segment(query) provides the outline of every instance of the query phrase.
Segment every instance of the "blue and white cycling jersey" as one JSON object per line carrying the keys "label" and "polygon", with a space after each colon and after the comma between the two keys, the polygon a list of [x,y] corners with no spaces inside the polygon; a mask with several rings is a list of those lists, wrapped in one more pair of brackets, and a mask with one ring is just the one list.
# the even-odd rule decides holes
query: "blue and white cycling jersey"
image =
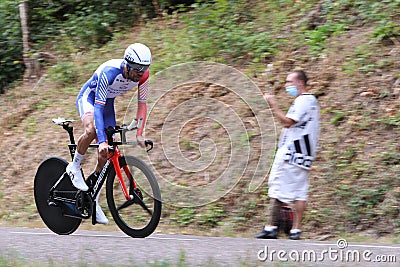
{"label": "blue and white cycling jersey", "polygon": [[[88,115],[94,115],[94,119],[98,141],[99,143],[106,142],[106,136],[104,130],[106,127],[115,126],[114,100],[116,96],[123,94],[138,86],[138,113],[142,119],[145,120],[146,114],[146,101],[148,90],[148,86],[149,70],[146,71],[139,82],[134,82],[123,76],[123,59],[112,59],[100,65],[92,76],[83,86],[79,94],[78,95],[76,103],[81,119]],[[141,129],[138,130],[138,135],[141,135],[144,125],[144,121],[143,121]]]}

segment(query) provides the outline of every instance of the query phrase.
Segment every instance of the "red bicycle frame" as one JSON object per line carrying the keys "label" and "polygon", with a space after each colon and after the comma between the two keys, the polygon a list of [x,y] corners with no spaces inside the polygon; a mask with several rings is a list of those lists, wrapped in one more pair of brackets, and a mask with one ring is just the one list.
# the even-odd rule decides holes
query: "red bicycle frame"
{"label": "red bicycle frame", "polygon": [[[121,188],[125,196],[126,200],[130,200],[132,198],[127,188],[123,178],[122,175],[119,159],[122,156],[117,146],[113,146],[114,151],[110,152],[109,151],[108,157],[111,161],[114,167],[114,169],[118,178]],[[137,188],[137,184],[134,180],[130,170],[126,163],[123,167],[125,173],[133,186],[133,190]]]}

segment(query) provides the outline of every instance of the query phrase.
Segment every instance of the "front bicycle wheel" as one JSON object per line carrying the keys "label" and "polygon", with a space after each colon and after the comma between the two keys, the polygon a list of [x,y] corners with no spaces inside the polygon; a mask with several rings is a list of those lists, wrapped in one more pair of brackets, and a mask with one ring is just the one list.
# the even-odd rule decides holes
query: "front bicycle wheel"
{"label": "front bicycle wheel", "polygon": [[[52,206],[48,204],[50,190],[65,172],[66,166],[69,164],[63,159],[55,157],[51,157],[43,161],[40,165],[35,176],[34,185],[34,196],[37,209],[43,221],[50,230],[61,235],[67,235],[73,233],[79,226],[81,222],[81,219],[64,216],[61,208],[57,206]],[[57,186],[58,190],[67,191],[76,191],[70,180],[63,178]]]}
{"label": "front bicycle wheel", "polygon": [[[122,231],[128,235],[135,238],[141,238],[146,237],[153,233],[157,226],[160,220],[162,207],[160,190],[155,176],[149,167],[141,160],[132,156],[125,156],[120,158],[120,163],[122,178],[132,198],[127,199],[124,194],[118,177],[113,166],[111,169],[107,179],[106,190],[106,194],[108,206],[115,222]],[[135,183],[137,187],[135,189]]]}

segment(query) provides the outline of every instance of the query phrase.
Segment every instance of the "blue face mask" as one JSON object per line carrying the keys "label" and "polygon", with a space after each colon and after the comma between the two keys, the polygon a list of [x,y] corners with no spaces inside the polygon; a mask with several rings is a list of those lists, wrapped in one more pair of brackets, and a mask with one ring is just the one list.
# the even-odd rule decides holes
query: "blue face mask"
{"label": "blue face mask", "polygon": [[298,94],[298,90],[296,86],[288,86],[285,88],[287,93],[292,96],[296,97]]}

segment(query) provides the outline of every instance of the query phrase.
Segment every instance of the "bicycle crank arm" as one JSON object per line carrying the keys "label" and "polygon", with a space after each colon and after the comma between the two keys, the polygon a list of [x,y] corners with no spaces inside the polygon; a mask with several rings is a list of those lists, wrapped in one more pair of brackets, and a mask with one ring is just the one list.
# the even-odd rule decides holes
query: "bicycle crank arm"
{"label": "bicycle crank arm", "polygon": [[84,214],[80,211],[77,208],[74,204],[66,202],[58,202],[59,207],[63,210],[62,211],[63,216],[64,216],[81,219],[87,219],[92,215],[90,214]]}

